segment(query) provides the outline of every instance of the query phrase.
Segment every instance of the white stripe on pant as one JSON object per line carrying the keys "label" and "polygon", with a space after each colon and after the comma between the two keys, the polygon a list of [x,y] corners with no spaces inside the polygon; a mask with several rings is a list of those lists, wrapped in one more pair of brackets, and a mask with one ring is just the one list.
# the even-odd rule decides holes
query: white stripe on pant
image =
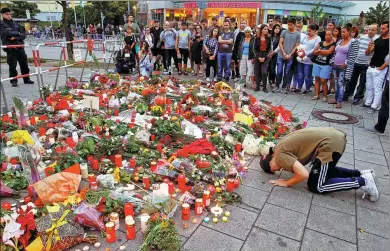
{"label": "white stripe on pant", "polygon": [[321,168],[319,177],[317,187],[318,192],[322,193],[325,192],[330,192],[344,190],[351,188],[359,188],[360,186],[357,180],[353,182],[342,182],[333,184],[323,185],[326,181],[326,177],[328,170],[328,163],[326,163],[321,165]]}
{"label": "white stripe on pant", "polygon": [[386,76],[387,72],[387,66],[384,70],[380,71],[376,68],[368,67],[366,75],[366,98],[365,105],[369,106],[373,109],[379,109],[381,102],[382,92],[384,80]]}

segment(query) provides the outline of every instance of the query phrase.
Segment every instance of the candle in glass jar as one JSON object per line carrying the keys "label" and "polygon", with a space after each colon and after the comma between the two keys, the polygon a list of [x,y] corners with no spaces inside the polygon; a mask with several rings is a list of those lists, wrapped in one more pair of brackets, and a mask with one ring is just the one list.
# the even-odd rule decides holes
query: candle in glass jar
{"label": "candle in glass jar", "polygon": [[151,162],[150,166],[150,170],[153,172],[157,171],[157,163],[153,161],[154,162]]}
{"label": "candle in glass jar", "polygon": [[30,123],[31,125],[35,125],[36,124],[36,120],[34,116],[30,118]]}
{"label": "candle in glass jar", "polygon": [[150,186],[150,181],[149,177],[145,176],[143,178],[143,182],[144,188],[145,190],[149,190]]}
{"label": "candle in glass jar", "polygon": [[92,173],[90,174],[88,174],[88,180],[90,183],[94,181],[96,182],[96,178],[94,174]]}
{"label": "candle in glass jar", "polygon": [[126,227],[126,236],[128,240],[131,240],[136,238],[136,231],[135,222],[132,215],[131,217],[130,214],[128,217],[127,215],[125,219]]}
{"label": "candle in glass jar", "polygon": [[27,187],[28,195],[29,197],[33,198],[35,194],[35,191],[32,185],[29,184]]}
{"label": "candle in glass jar", "polygon": [[118,167],[122,167],[122,155],[120,154],[116,154],[114,158],[115,158],[115,166]]}
{"label": "candle in glass jar", "polygon": [[42,127],[40,127],[39,130],[39,136],[44,136],[46,133],[46,129]]}
{"label": "candle in glass jar", "polygon": [[130,202],[126,203],[125,202],[124,209],[124,213],[125,217],[128,216],[133,216],[134,218],[134,207],[132,203]]}
{"label": "candle in glass jar", "polygon": [[171,196],[174,192],[174,183],[172,182],[168,182],[168,191],[170,195],[171,193]]}
{"label": "candle in glass jar", "polygon": [[116,237],[115,224],[113,222],[109,222],[105,224],[106,230],[106,240],[108,243],[112,243],[116,241]]}
{"label": "candle in glass jar", "polygon": [[95,129],[95,131],[98,135],[100,133],[101,129],[101,127],[100,126],[96,126]]}
{"label": "candle in glass jar", "polygon": [[159,151],[161,153],[163,149],[163,147],[162,143],[158,143],[156,147],[157,147],[157,151]]}
{"label": "candle in glass jar", "polygon": [[92,159],[91,162],[91,166],[93,170],[98,170],[99,168],[99,163],[97,159]]}
{"label": "candle in glass jar", "polygon": [[179,174],[178,177],[178,185],[179,191],[180,189],[183,193],[186,189],[186,178],[184,174]]}
{"label": "candle in glass jar", "polygon": [[82,163],[80,164],[80,168],[81,174],[83,179],[87,179],[88,177],[88,167],[87,163]]}
{"label": "candle in glass jar", "polygon": [[135,168],[136,166],[136,160],[134,157],[130,159],[129,162],[130,168]]}
{"label": "candle in glass jar", "polygon": [[188,203],[183,203],[182,206],[182,220],[189,220],[190,218],[190,207]]}
{"label": "candle in glass jar", "polygon": [[114,116],[118,116],[119,112],[118,109],[115,109],[114,112]]}
{"label": "candle in glass jar", "polygon": [[118,230],[120,228],[119,217],[118,213],[114,212],[113,211],[110,215],[110,221],[114,223],[115,225],[115,230]]}
{"label": "candle in glass jar", "polygon": [[195,214],[197,215],[201,215],[203,212],[203,200],[199,198],[195,200]]}
{"label": "candle in glass jar", "polygon": [[226,191],[231,193],[232,192],[233,192],[235,184],[234,183],[234,179],[231,179],[231,178],[227,180],[227,186]]}
{"label": "candle in glass jar", "polygon": [[144,233],[146,232],[147,228],[147,221],[149,220],[150,216],[147,214],[145,213],[140,216],[141,222],[141,232]]}
{"label": "candle in glass jar", "polygon": [[203,199],[203,205],[204,207],[208,207],[210,204],[210,200],[211,202],[210,197],[210,191],[206,190],[205,192],[204,190],[202,201]]}
{"label": "candle in glass jar", "polygon": [[241,152],[242,150],[242,144],[241,143],[237,143],[236,145],[235,143],[235,148],[236,152]]}
{"label": "candle in glass jar", "polygon": [[90,189],[93,191],[97,191],[98,189],[97,182],[96,181],[92,181],[91,183],[90,181]]}

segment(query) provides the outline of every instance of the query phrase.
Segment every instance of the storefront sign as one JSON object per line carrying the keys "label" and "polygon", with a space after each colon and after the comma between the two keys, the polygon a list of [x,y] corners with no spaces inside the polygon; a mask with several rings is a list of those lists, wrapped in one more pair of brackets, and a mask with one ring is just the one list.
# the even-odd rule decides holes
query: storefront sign
{"label": "storefront sign", "polygon": [[[259,2],[208,2],[207,4],[207,8],[261,8],[261,3]],[[190,8],[188,9],[194,8],[198,8],[198,6],[197,2],[187,2],[185,3],[184,4],[184,8]]]}
{"label": "storefront sign", "polygon": [[184,4],[184,8],[190,8],[188,9],[193,8],[198,8],[198,6],[196,2],[185,2]]}
{"label": "storefront sign", "polygon": [[261,3],[259,2],[209,2],[208,4],[208,8],[259,8],[261,7]]}
{"label": "storefront sign", "polygon": [[154,10],[154,13],[156,14],[163,13],[163,9],[158,9]]}

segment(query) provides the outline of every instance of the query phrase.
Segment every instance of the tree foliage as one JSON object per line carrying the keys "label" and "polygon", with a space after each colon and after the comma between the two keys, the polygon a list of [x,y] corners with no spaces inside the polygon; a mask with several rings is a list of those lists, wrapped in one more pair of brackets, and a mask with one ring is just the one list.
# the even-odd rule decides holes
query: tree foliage
{"label": "tree foliage", "polygon": [[311,19],[312,22],[319,24],[323,17],[324,17],[325,13],[323,11],[323,7],[321,7],[321,2],[318,2],[312,9],[310,12],[310,15],[307,15],[305,12],[305,16],[307,19]]}
{"label": "tree foliage", "polygon": [[381,22],[386,21],[384,20],[389,20],[389,7],[387,6],[387,2],[383,1],[384,2],[380,1],[375,8],[371,7],[370,7],[368,12],[365,14],[366,22],[369,25],[374,23],[381,24]]}
{"label": "tree foliage", "polygon": [[33,17],[39,13],[41,12],[38,8],[38,7],[36,3],[30,3],[26,1],[14,1],[8,4],[8,5],[11,10],[13,18],[27,18],[26,11],[27,10],[31,11],[30,12],[30,16]]}
{"label": "tree foliage", "polygon": [[[101,10],[105,18],[104,20],[104,24],[110,24],[119,25],[125,23],[124,16],[127,12],[128,5],[126,1],[106,1],[102,2],[98,1],[96,2],[90,2],[89,4],[85,4],[84,8],[80,6],[75,6],[75,10],[72,8],[68,8],[68,16],[70,23],[74,23],[75,18],[74,17],[74,12],[76,11],[77,23],[84,25],[84,14],[85,16],[86,25],[93,24],[101,23]],[[133,6],[137,3],[133,0],[131,3],[131,10],[133,10]]]}

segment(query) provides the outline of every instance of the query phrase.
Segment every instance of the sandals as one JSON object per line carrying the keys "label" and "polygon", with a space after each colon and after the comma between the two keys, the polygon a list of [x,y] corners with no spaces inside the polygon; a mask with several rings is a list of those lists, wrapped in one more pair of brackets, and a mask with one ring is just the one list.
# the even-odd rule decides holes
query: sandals
{"label": "sandals", "polygon": [[324,101],[322,102],[328,102],[328,100],[325,96],[322,100]]}
{"label": "sandals", "polygon": [[342,108],[342,104],[340,103],[336,103],[338,104],[334,107],[338,109]]}
{"label": "sandals", "polygon": [[337,104],[337,101],[335,100],[331,100],[333,101],[328,101],[328,104]]}
{"label": "sandals", "polygon": [[321,98],[318,96],[314,96],[313,95],[312,100],[319,100]]}

